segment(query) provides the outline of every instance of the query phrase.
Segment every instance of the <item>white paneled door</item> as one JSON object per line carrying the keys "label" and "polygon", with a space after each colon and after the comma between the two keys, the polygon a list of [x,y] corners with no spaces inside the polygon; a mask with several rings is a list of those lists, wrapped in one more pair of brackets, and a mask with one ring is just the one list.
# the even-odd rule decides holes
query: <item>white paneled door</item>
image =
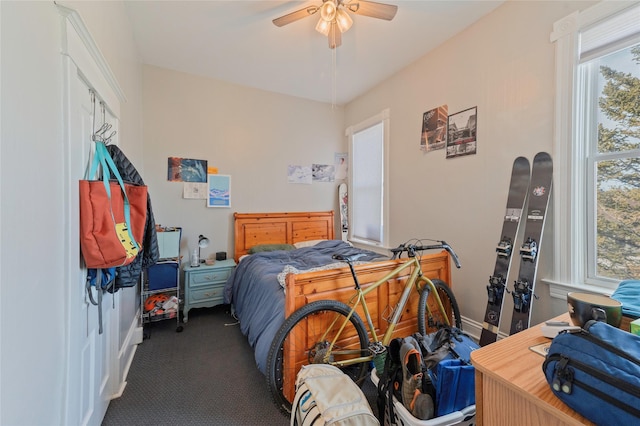
{"label": "white paneled door", "polygon": [[[67,300],[66,349],[67,357],[64,395],[65,401],[64,424],[85,425],[100,425],[112,397],[120,389],[118,357],[118,330],[120,293],[112,294],[106,292],[102,300],[102,333],[100,333],[98,307],[91,303],[86,287],[87,272],[81,259],[79,241],[79,205],[78,182],[84,177],[95,146],[91,136],[105,121],[113,126],[107,134],[118,130],[119,97],[113,89],[114,81],[111,77],[110,72],[77,12],[59,5],[63,24],[62,55],[64,74],[64,177],[68,189],[66,194],[67,238],[65,246],[67,261],[65,272],[68,288]],[[99,300],[96,291],[92,288],[93,300]],[[116,133],[111,143],[118,143]]]}

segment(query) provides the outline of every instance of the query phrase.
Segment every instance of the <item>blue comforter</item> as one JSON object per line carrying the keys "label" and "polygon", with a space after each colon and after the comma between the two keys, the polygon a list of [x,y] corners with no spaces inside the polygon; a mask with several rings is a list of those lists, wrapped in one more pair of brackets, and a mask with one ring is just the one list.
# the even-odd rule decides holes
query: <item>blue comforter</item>
{"label": "blue comforter", "polygon": [[383,258],[380,254],[370,251],[358,249],[340,240],[327,240],[310,247],[287,251],[277,251],[257,253],[244,258],[238,265],[227,281],[224,294],[225,303],[232,304],[240,324],[241,332],[246,335],[251,346],[254,350],[256,363],[261,372],[266,375],[267,359],[272,340],[284,321],[284,291],[277,277],[287,265],[302,271],[323,266],[337,262],[331,258],[333,254],[349,255],[359,253],[366,254],[357,261],[369,261]]}

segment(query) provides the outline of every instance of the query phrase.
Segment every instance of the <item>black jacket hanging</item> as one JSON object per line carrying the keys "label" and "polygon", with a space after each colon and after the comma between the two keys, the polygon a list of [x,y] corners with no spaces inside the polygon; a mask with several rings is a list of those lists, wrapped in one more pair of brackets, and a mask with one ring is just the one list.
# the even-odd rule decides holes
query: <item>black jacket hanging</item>
{"label": "black jacket hanging", "polygon": [[[142,250],[131,264],[117,268],[117,272],[113,291],[117,291],[119,288],[135,286],[138,282],[143,268],[147,268],[157,263],[159,259],[159,250],[155,225],[155,221],[152,210],[151,198],[148,194],[147,203],[147,216],[145,225],[144,236],[142,243]],[[144,185],[143,179],[118,146],[112,145],[107,145],[106,147],[124,181]]]}

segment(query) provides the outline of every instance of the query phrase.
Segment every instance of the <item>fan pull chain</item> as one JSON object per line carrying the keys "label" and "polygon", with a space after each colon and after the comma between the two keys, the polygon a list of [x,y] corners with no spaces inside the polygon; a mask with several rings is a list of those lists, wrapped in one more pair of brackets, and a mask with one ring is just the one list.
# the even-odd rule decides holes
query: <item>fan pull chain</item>
{"label": "fan pull chain", "polygon": [[337,65],[336,56],[337,54],[336,50],[338,49],[331,49],[332,59],[332,109],[334,109],[336,105],[337,89]]}

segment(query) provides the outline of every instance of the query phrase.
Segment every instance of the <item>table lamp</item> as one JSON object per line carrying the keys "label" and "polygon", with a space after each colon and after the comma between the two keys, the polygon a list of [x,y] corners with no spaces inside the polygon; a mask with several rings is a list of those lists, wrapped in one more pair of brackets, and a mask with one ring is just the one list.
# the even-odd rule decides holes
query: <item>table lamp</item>
{"label": "table lamp", "polygon": [[199,235],[198,242],[198,258],[200,263],[204,262],[203,261],[200,252],[201,248],[205,248],[209,246],[210,240],[202,235]]}

